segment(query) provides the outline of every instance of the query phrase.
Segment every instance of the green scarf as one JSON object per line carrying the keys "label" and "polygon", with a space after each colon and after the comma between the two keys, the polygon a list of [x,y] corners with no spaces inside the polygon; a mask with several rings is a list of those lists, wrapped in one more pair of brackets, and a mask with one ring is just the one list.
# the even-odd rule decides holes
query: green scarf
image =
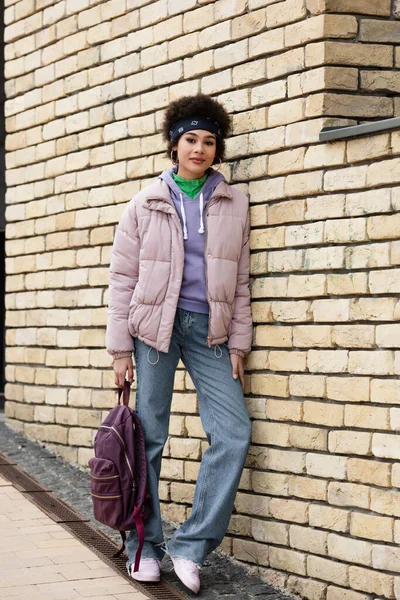
{"label": "green scarf", "polygon": [[185,179],[179,176],[173,172],[172,175],[173,179],[184,194],[186,194],[189,198],[194,199],[200,191],[204,184],[207,178],[207,173],[202,178],[198,179],[190,180]]}

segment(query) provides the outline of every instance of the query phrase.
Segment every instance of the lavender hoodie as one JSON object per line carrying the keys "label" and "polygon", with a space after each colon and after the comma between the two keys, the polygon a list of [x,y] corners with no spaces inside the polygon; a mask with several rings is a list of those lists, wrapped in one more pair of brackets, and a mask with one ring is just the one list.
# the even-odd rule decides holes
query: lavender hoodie
{"label": "lavender hoodie", "polygon": [[221,173],[212,169],[200,191],[193,200],[183,193],[172,177],[172,172],[177,172],[177,166],[163,172],[159,177],[167,183],[170,190],[172,199],[181,222],[184,238],[184,267],[182,283],[177,307],[191,311],[205,314],[209,314],[209,307],[206,295],[205,266],[204,257],[206,233],[205,228],[204,210],[218,183],[227,180]]}

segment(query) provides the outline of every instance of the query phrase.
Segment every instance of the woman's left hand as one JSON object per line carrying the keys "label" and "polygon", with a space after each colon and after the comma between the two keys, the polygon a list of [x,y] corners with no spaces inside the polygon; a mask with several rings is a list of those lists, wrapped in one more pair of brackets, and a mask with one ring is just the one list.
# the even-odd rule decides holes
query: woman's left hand
{"label": "woman's left hand", "polygon": [[245,387],[244,368],[244,359],[240,355],[232,353],[234,354],[230,354],[230,358],[232,366],[232,374],[234,379],[239,378],[244,392]]}

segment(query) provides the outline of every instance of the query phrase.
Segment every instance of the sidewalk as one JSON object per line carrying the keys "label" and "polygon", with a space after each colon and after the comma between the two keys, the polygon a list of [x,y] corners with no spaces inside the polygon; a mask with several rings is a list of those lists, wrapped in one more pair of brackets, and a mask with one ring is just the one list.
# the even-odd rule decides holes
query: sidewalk
{"label": "sidewalk", "polygon": [[147,596],[135,590],[130,583],[125,580],[61,526],[53,521],[27,499],[10,483],[0,477],[0,598],[9,598],[13,600],[78,600],[83,598],[97,600],[146,600]]}
{"label": "sidewalk", "polygon": [[[119,544],[120,538],[118,534],[94,521],[90,491],[89,474],[63,461],[38,444],[30,441],[6,426],[0,419],[0,451],[15,463],[28,474],[35,478],[73,508],[92,521],[95,526]],[[214,552],[207,559],[201,572],[201,592],[198,597],[202,600],[294,600],[296,597],[276,589],[235,562]],[[123,600],[146,598],[144,594],[132,596],[133,587],[122,577],[123,584],[128,586],[124,596],[113,588],[111,597],[109,591],[101,590],[96,600],[108,600],[113,597]],[[171,569],[169,558],[163,566],[163,580],[176,587],[178,591],[188,593]],[[82,596],[55,595],[51,596],[34,596],[31,600],[74,600]],[[19,600],[19,596],[13,598],[6,590],[2,590],[0,581],[0,600],[6,597],[12,600]],[[173,528],[167,523],[163,523],[166,538],[172,534]],[[99,561],[98,557],[86,549],[91,557],[86,562]],[[2,562],[2,541],[0,547],[0,569],[3,569]],[[2,522],[1,511],[4,510],[0,496],[0,525]],[[45,516],[46,523],[54,526],[54,522]],[[38,510],[26,499],[31,510]],[[81,543],[73,539],[80,547],[85,548]],[[0,526],[0,540],[2,540],[2,530]],[[24,597],[30,600],[30,594]],[[25,533],[24,540],[28,541]],[[111,569],[107,565],[105,569]],[[0,579],[4,576],[0,573]]]}

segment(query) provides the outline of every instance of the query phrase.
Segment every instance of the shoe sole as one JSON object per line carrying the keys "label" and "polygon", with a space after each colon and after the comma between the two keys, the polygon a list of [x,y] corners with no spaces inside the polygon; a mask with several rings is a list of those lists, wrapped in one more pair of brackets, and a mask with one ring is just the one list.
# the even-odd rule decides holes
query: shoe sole
{"label": "shoe sole", "polygon": [[154,577],[148,576],[142,576],[132,573],[131,576],[134,580],[145,583],[155,583],[160,582],[161,576],[152,576]]}

